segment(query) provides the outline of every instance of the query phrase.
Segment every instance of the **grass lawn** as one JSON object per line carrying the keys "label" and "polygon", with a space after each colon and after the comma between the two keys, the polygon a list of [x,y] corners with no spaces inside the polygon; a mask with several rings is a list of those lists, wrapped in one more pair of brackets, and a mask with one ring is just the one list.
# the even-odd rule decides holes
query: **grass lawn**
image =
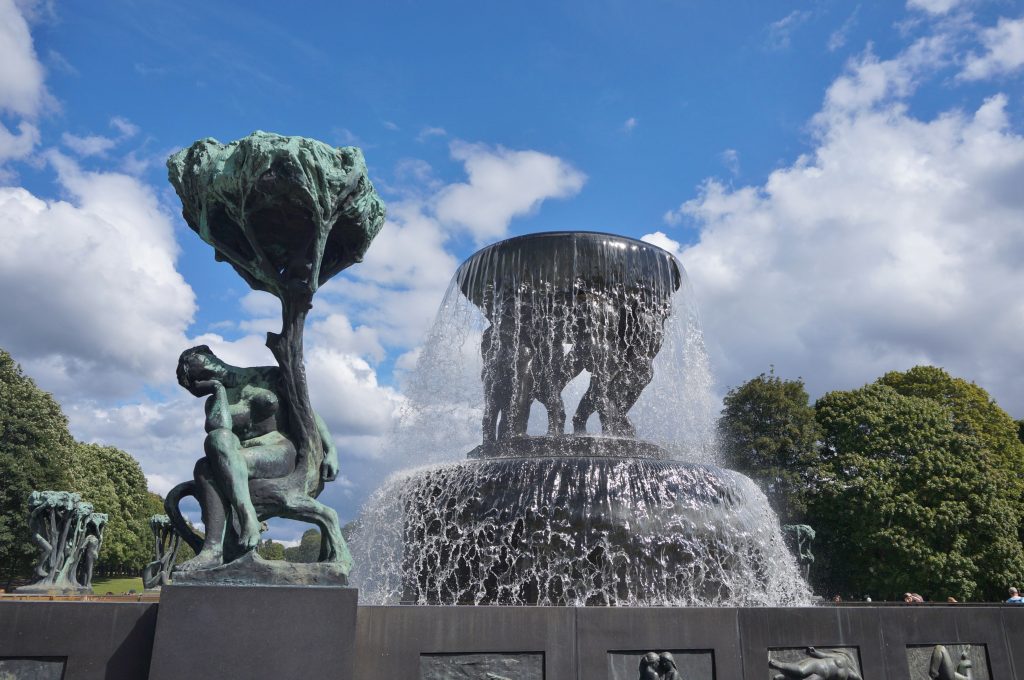
{"label": "grass lawn", "polygon": [[103,595],[109,592],[116,594],[124,594],[133,589],[138,593],[142,593],[144,588],[141,577],[123,577],[107,578],[95,577],[92,582],[93,590],[96,595]]}

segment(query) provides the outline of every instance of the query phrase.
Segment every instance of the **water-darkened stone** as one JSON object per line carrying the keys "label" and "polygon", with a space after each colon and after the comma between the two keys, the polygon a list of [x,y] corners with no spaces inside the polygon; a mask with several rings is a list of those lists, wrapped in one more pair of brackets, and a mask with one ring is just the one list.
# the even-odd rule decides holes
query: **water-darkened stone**
{"label": "water-darkened stone", "polygon": [[478,654],[425,654],[420,656],[420,680],[544,680],[543,654],[512,654],[496,653]]}

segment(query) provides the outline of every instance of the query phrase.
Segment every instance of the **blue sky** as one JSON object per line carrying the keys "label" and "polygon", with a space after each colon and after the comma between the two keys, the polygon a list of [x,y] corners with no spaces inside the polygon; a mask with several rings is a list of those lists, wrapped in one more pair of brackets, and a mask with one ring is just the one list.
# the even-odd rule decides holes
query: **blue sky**
{"label": "blue sky", "polygon": [[[298,10],[282,3],[154,2],[57,3],[0,0],[0,234],[8,244],[0,258],[0,316],[28,321],[0,324],[0,344],[62,402],[78,437],[119,445],[139,457],[156,491],[187,477],[201,445],[201,407],[172,382],[180,349],[202,341],[237,363],[269,361],[260,336],[275,325],[273,301],[255,295],[185,227],[162,163],[169,153],[207,135],[227,141],[261,129],[363,147],[373,180],[390,207],[389,223],[366,259],[322,293],[309,332],[313,397],[340,442],[344,480],[326,495],[346,519],[399,460],[382,446],[403,398],[392,368],[410,363],[456,264],[478,246],[511,235],[551,229],[592,229],[646,238],[675,251],[692,277],[720,392],[772,366],[784,377],[803,376],[813,394],[858,386],[887,371],[933,362],[984,386],[1016,417],[1024,417],[1023,352],[1024,164],[1024,6],[1011,0],[807,1],[765,2],[327,3]],[[278,537],[294,538],[294,528],[274,527]]]}

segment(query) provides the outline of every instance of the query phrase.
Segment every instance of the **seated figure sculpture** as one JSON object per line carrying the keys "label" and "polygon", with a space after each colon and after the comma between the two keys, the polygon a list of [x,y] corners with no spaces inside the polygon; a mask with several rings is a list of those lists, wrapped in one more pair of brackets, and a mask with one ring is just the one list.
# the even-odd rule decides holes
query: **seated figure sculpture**
{"label": "seated figure sculpture", "polygon": [[972,675],[971,670],[973,665],[970,659],[969,653],[966,648],[960,655],[960,662],[955,665],[948,649],[943,645],[936,645],[933,649],[929,666],[928,677],[937,680],[971,680]]}
{"label": "seated figure sculpture", "polygon": [[[193,481],[178,485],[167,496],[166,509],[177,532],[197,551],[196,557],[178,566],[177,573],[213,568],[255,550],[260,540],[261,521],[277,516],[315,523],[321,531],[320,562],[340,562],[346,573],[351,560],[341,534],[336,511],[316,500],[324,482],[334,480],[338,471],[337,451],[321,417],[314,416],[323,446],[320,457],[313,461],[299,461],[297,442],[288,421],[285,396],[279,386],[279,367],[239,368],[222,362],[206,345],[187,349],[180,357],[177,373],[179,383],[194,396],[207,398],[205,456],[196,463]],[[182,496],[195,495],[201,506],[206,536],[200,537],[185,521],[178,506]]]}

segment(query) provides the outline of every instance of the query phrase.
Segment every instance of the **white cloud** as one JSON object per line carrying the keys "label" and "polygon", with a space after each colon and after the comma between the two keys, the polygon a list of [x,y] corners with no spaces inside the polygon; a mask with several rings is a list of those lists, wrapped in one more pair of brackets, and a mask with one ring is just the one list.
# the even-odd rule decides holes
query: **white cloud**
{"label": "white cloud", "polygon": [[415,139],[419,142],[423,142],[434,137],[443,137],[447,135],[446,129],[439,127],[423,127]]}
{"label": "white cloud", "polygon": [[906,2],[908,9],[917,9],[933,15],[940,15],[949,13],[950,11],[960,5],[965,4],[965,0],[909,0]]}
{"label": "white cloud", "polygon": [[133,137],[139,133],[139,127],[124,117],[116,116],[110,120],[110,126],[116,129],[121,139],[127,139]]}
{"label": "white cloud", "polygon": [[948,61],[950,48],[948,35],[941,34],[920,38],[893,59],[881,60],[874,54],[870,45],[862,54],[848,62],[846,72],[835,80],[826,91],[824,106],[814,119],[818,125],[827,125],[832,117],[850,114],[869,109],[885,102],[904,98],[913,92],[922,74],[933,71]]}
{"label": "white cloud", "polygon": [[22,159],[30,155],[39,142],[40,137],[38,127],[26,121],[21,121],[18,125],[18,134],[13,133],[0,122],[0,167],[5,161]]}
{"label": "white cloud", "polygon": [[[1024,228],[1024,201],[1018,187],[1024,186],[1024,138],[1009,127],[1005,95],[990,97],[972,113],[949,111],[929,120],[916,119],[900,102],[886,102],[877,93],[894,91],[891,83],[869,86],[870,95],[836,99],[834,84],[816,123],[816,148],[789,166],[773,172],[764,185],[730,189],[708,180],[698,197],[683,204],[673,215],[692,219],[701,227],[698,243],[684,247],[657,233],[646,238],[676,250],[693,281],[702,310],[708,342],[724,385],[736,385],[774,364],[782,376],[804,376],[813,392],[854,387],[889,371],[932,362],[988,388],[1011,413],[1024,416],[1024,387],[1017,378],[1024,370],[1019,343],[1024,334]],[[904,67],[871,59],[867,66],[887,79]],[[909,79],[896,77],[897,82],[906,92]],[[854,108],[836,109],[840,100]]]}
{"label": "white cloud", "polygon": [[167,357],[176,357],[185,342],[184,332],[195,309],[193,292],[173,266],[178,253],[170,217],[160,206],[152,191],[135,179],[121,174],[84,172],[73,161],[54,153],[48,157],[58,172],[59,184],[71,201],[46,201],[21,188],[0,188],[0,231],[4,236],[4,246],[0,251],[0,288],[7,293],[0,298],[0,317],[16,321],[0,325],[0,345],[12,352],[45,387],[60,394],[91,393],[103,395],[130,395],[150,381],[161,381],[174,374]]}
{"label": "white cloud", "polygon": [[776,51],[790,47],[793,33],[812,16],[811,11],[801,10],[794,10],[784,17],[768,25],[767,30],[767,47]]}
{"label": "white cloud", "polygon": [[723,164],[733,177],[738,176],[740,168],[739,155],[737,150],[733,149],[726,149],[719,155]]}
{"label": "white cloud", "polygon": [[315,345],[306,353],[307,373],[310,385],[310,399],[332,432],[336,432],[344,436],[383,436],[392,425],[401,401],[397,393],[390,388],[379,385],[375,370],[367,361],[353,354],[321,345]]}
{"label": "white cloud", "polygon": [[493,149],[484,145],[456,142],[451,145],[452,157],[463,162],[469,177],[468,182],[450,185],[441,191],[436,201],[435,212],[441,222],[466,229],[479,243],[503,236],[512,218],[531,213],[546,199],[570,197],[579,192],[587,177],[563,159],[536,151],[516,151],[498,147]]}
{"label": "white cloud", "polygon": [[845,46],[849,35],[857,23],[860,9],[860,5],[857,5],[840,27],[830,34],[827,44],[827,48],[831,53]]}
{"label": "white cloud", "polygon": [[[118,134],[113,137],[93,134],[81,136],[66,132],[61,135],[62,143],[80,157],[102,156],[122,142],[134,137],[139,131],[139,127],[122,117],[116,116],[110,120],[110,126],[116,129]],[[134,153],[126,160],[130,166],[139,163]]]}
{"label": "white cloud", "polygon": [[99,135],[91,135],[79,136],[64,131],[61,137],[63,144],[80,156],[102,155],[114,147],[118,143],[116,139]]}
{"label": "white cloud", "polygon": [[634,117],[630,117],[624,122],[623,127],[623,131],[628,134],[632,132],[636,127],[639,121]]}
{"label": "white cloud", "polygon": [[0,0],[0,110],[31,119],[38,114],[50,98],[44,84],[45,72],[37,57],[27,21],[13,0]]}
{"label": "white cloud", "polygon": [[996,26],[984,29],[980,36],[985,51],[982,55],[975,54],[969,55],[962,71],[958,77],[964,80],[979,80],[989,78],[996,75],[1009,74],[1024,66],[1024,17],[1015,20],[1000,18]]}

